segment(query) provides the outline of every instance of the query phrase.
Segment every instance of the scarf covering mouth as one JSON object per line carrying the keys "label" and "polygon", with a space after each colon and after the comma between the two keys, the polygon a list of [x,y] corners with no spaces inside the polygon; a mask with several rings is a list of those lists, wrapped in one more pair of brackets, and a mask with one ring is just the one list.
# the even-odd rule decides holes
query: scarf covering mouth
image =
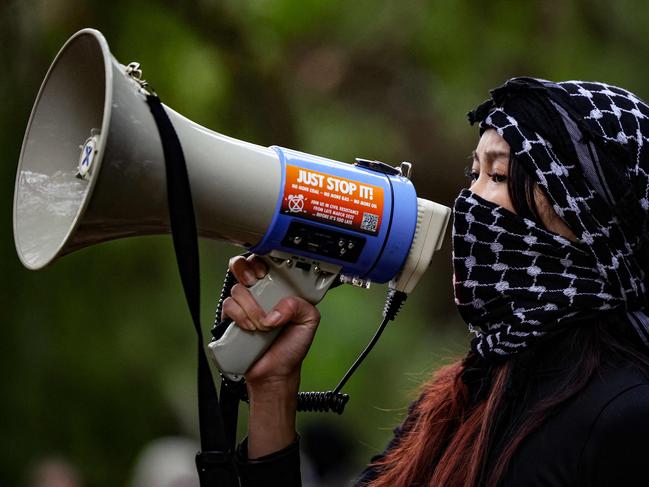
{"label": "scarf covering mouth", "polygon": [[610,310],[624,314],[644,343],[649,347],[649,325],[646,271],[649,267],[649,106],[629,91],[603,83],[574,81],[556,83],[530,78],[514,78],[491,92],[491,98],[469,113],[470,124],[479,123],[481,133],[492,128],[508,142],[512,156],[527,169],[545,191],[554,209],[578,238],[574,243],[545,229],[542,225],[521,217],[466,190],[461,192],[454,207],[453,252],[455,299],[460,313],[474,335],[471,349],[485,359],[505,358],[528,348],[543,337],[561,330],[572,322]]}

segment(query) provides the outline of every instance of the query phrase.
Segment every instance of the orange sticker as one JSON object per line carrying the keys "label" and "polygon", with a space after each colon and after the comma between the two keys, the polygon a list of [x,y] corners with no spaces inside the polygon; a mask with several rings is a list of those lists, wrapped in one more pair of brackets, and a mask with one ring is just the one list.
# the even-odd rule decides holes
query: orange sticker
{"label": "orange sticker", "polygon": [[368,184],[353,180],[311,170],[296,166],[287,165],[284,191],[281,209],[282,213],[353,229],[364,233],[377,234],[380,228],[383,211],[384,196],[382,187]]}

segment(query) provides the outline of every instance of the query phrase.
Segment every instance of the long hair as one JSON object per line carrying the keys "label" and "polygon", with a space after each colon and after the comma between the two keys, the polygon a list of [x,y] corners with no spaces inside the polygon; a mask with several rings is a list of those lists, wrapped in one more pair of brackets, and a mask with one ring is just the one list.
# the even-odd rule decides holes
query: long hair
{"label": "long hair", "polygon": [[[403,426],[400,440],[386,455],[374,464],[379,476],[370,483],[371,487],[404,487],[408,486],[447,487],[495,487],[505,476],[509,463],[524,439],[540,427],[550,414],[580,392],[605,362],[614,357],[636,364],[649,374],[649,359],[635,337],[627,332],[628,325],[613,317],[602,317],[595,321],[576,324],[550,338],[536,350],[523,352],[500,364],[483,364],[472,352],[464,359],[441,368],[423,388],[420,396]],[[571,365],[552,392],[525,411],[516,411],[517,398],[529,397],[535,385],[535,355],[551,349],[559,339],[573,357]],[[515,211],[521,215],[540,222],[534,194],[537,185],[521,164],[511,159],[509,175],[509,191]],[[471,380],[471,374],[478,376],[478,380]]]}

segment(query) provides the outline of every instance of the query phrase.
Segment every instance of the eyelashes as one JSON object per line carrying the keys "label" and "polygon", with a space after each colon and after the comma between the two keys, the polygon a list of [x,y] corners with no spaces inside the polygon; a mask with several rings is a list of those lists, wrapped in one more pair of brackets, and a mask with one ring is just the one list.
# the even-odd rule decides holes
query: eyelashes
{"label": "eyelashes", "polygon": [[466,166],[464,169],[464,176],[468,178],[470,183],[472,183],[477,180],[479,176],[478,172],[473,170],[471,166]]}
{"label": "eyelashes", "polygon": [[507,176],[503,174],[493,173],[488,175],[494,183],[503,183],[507,180]]}
{"label": "eyelashes", "polygon": [[[472,166],[467,166],[464,170],[464,175],[468,178],[470,183],[474,182],[479,178],[480,172],[473,170]],[[507,181],[507,175],[494,172],[495,173],[487,173],[492,182],[497,183],[503,183]]]}

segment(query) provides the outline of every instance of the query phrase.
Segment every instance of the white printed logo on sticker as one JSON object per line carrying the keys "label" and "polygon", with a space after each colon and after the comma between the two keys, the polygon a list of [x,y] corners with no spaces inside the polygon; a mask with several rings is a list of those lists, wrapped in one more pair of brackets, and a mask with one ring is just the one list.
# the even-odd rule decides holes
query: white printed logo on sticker
{"label": "white printed logo on sticker", "polygon": [[290,212],[295,213],[299,213],[303,211],[304,207],[304,195],[300,194],[297,195],[291,194],[288,197],[288,208]]}

